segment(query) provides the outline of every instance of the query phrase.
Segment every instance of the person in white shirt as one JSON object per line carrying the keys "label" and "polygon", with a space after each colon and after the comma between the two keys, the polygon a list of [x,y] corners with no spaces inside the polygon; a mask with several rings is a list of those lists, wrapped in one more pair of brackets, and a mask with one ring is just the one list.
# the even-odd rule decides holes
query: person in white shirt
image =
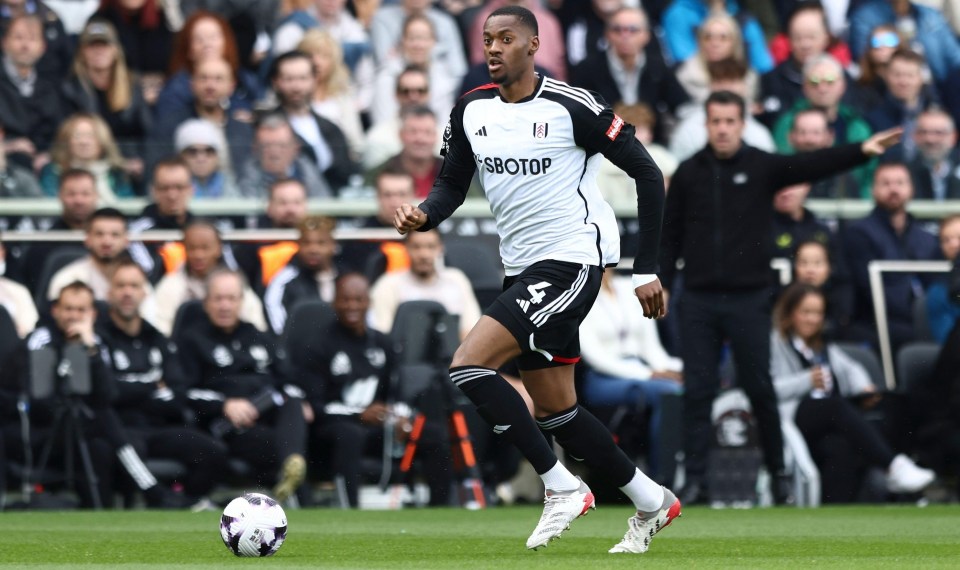
{"label": "person in white shirt", "polygon": [[7,311],[17,330],[18,335],[23,338],[35,328],[38,318],[38,314],[29,290],[24,286],[4,276],[6,268],[6,251],[1,240],[0,243],[0,306]]}
{"label": "person in white shirt", "polygon": [[649,412],[647,474],[656,479],[660,420],[661,416],[660,399],[663,394],[678,394],[682,392],[682,361],[669,355],[661,344],[655,321],[643,317],[642,307],[635,300],[635,294],[629,279],[616,277],[614,271],[608,269],[604,274],[597,299],[580,328],[581,353],[588,367],[583,388],[584,399],[591,405],[619,405],[642,404]]}
{"label": "person in white shirt", "polygon": [[418,300],[432,300],[441,303],[449,313],[460,316],[460,337],[464,339],[482,314],[469,280],[461,270],[442,266],[443,248],[439,232],[435,229],[425,232],[410,232],[405,239],[405,247],[410,259],[410,269],[385,274],[376,282],[371,292],[371,313],[373,328],[387,333],[391,330],[398,306],[404,302]]}

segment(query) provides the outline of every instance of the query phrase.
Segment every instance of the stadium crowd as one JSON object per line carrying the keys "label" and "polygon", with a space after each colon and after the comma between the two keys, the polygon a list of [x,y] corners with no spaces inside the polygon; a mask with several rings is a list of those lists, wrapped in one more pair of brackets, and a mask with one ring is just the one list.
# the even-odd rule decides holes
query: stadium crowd
{"label": "stadium crowd", "polygon": [[[216,485],[238,477],[269,488],[282,500],[297,496],[305,479],[336,474],[342,503],[356,507],[367,460],[409,440],[418,402],[405,400],[396,384],[405,377],[390,332],[409,326],[397,317],[404,302],[432,300],[460,319],[456,336],[462,338],[484,310],[503,268],[486,266],[482,241],[467,248],[436,230],[395,240],[336,240],[337,228],[392,229],[395,208],[425,198],[439,172],[445,121],[458,96],[488,81],[481,34],[484,19],[500,5],[521,4],[536,13],[543,39],[537,71],[597,93],[631,124],[665,176],[668,194],[661,273],[673,314],[657,324],[644,320],[626,279],[607,271],[600,297],[582,329],[581,395],[586,406],[628,414],[608,426],[643,434],[637,448],[652,477],[670,485],[660,443],[664,399],[684,394],[688,479],[681,501],[706,502],[710,407],[722,379],[749,392],[770,472],[786,476],[777,419],[800,433],[822,475],[824,501],[847,502],[923,490],[937,476],[960,491],[960,326],[960,217],[947,215],[935,229],[907,212],[911,199],[948,203],[960,199],[960,3],[956,0],[583,0],[0,0],[0,216],[7,239],[0,252],[0,491],[37,476],[54,439],[64,435],[63,418],[79,414],[84,451],[76,466],[82,505],[108,504],[113,495],[140,490],[151,507],[202,507]],[[880,346],[867,267],[872,260],[954,261],[953,274],[896,273],[882,279],[894,354],[922,342],[937,346],[931,373],[889,393],[870,368]],[[435,417],[420,434],[417,470],[430,485],[431,504],[448,504],[453,474],[442,423]],[[483,476],[493,489],[516,473],[517,454],[486,435],[476,437]],[[233,198],[261,199],[267,208],[236,219],[204,219],[190,210],[197,202]],[[860,220],[820,220],[804,205],[807,198],[872,202],[870,213]],[[632,180],[608,162],[597,177],[606,198],[617,207],[636,203]],[[235,227],[297,230],[296,241],[224,242],[221,231]],[[370,200],[377,213],[360,219],[314,215],[339,198]],[[5,209],[5,199],[59,200],[60,216],[46,220]],[[82,230],[83,243],[10,239],[21,229]],[[872,158],[860,146],[891,127],[903,129],[901,141]],[[793,285],[782,291],[768,266],[774,256],[791,261]],[[331,308],[311,329],[296,317],[304,305]],[[180,230],[183,239],[161,243],[137,239],[148,230]],[[123,201],[138,197],[150,201],[139,217],[124,217]],[[172,475],[156,467],[159,458],[188,466]],[[304,352],[292,348],[305,333],[318,341]],[[842,352],[852,345],[867,362]],[[876,471],[887,477],[877,492]]]}

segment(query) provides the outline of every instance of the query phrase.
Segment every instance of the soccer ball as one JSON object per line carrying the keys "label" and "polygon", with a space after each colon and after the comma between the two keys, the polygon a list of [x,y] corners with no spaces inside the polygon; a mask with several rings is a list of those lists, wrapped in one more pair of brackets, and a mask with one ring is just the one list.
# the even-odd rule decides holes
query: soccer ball
{"label": "soccer ball", "polygon": [[220,530],[223,542],[231,552],[240,557],[258,557],[271,556],[277,552],[284,542],[287,530],[287,521],[283,508],[273,499],[260,493],[248,493],[231,501],[225,508],[221,517]]}

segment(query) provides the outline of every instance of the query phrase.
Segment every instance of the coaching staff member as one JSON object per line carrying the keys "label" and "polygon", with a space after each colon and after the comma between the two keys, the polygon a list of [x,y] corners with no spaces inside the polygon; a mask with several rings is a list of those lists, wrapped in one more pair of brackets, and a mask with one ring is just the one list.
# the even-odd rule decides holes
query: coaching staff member
{"label": "coaching staff member", "polygon": [[730,339],[739,385],[747,393],[757,420],[766,466],[774,476],[772,488],[775,501],[786,502],[789,488],[785,480],[779,412],[769,373],[770,285],[772,198],[779,188],[827,177],[861,164],[899,141],[900,130],[883,131],[860,143],[786,156],[767,153],[742,143],[746,112],[743,98],[727,90],[712,93],[706,101],[708,145],[678,167],[672,182],[665,208],[661,253],[661,279],[667,291],[673,285],[678,258],[684,260],[685,291],[680,309],[681,356],[685,363],[684,430],[687,484],[678,497],[685,505],[707,500],[705,476],[712,433],[710,413],[719,385],[718,366],[723,340]]}

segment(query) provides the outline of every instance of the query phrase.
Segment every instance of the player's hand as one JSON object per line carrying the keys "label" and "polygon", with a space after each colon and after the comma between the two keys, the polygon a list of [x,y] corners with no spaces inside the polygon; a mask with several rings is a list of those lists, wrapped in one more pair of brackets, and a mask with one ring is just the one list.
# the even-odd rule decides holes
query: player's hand
{"label": "player's hand", "polygon": [[229,398],[224,404],[223,411],[224,415],[235,427],[242,428],[250,427],[254,425],[259,416],[259,413],[256,408],[249,400],[242,398]]}
{"label": "player's hand", "polygon": [[651,319],[659,319],[665,317],[667,314],[666,298],[660,281],[658,278],[653,281],[636,288],[635,293],[643,309],[644,316]]}
{"label": "player's hand", "polygon": [[411,231],[414,231],[423,226],[427,220],[427,215],[419,208],[409,204],[404,203],[396,210],[395,217],[395,227],[400,234],[405,234]]}
{"label": "player's hand", "polygon": [[861,148],[864,154],[871,156],[878,156],[883,154],[886,150],[899,142],[903,133],[903,127],[896,127],[875,134],[863,142]]}
{"label": "player's hand", "polygon": [[383,425],[389,411],[387,407],[381,402],[374,402],[367,407],[360,415],[360,421],[365,424],[377,426]]}

